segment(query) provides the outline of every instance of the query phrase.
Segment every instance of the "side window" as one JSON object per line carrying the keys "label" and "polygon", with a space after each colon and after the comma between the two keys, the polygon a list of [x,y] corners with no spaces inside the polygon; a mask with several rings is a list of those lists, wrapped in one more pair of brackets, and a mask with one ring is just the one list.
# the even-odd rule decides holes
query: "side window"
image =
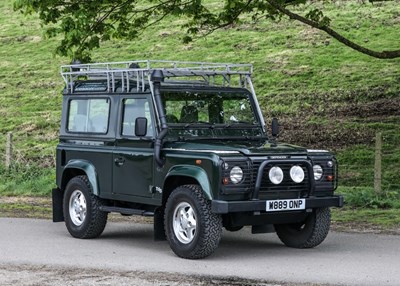
{"label": "side window", "polygon": [[123,99],[123,109],[122,132],[122,136],[135,136],[135,122],[137,117],[143,117],[147,118],[147,136],[151,136],[150,137],[154,135],[154,131],[152,127],[152,119],[151,115],[150,106],[148,100],[144,98],[138,99]]}
{"label": "side window", "polygon": [[69,104],[69,109],[67,130],[70,132],[76,132],[99,133],[103,134],[107,133],[109,120],[110,100],[108,99],[72,99]]}

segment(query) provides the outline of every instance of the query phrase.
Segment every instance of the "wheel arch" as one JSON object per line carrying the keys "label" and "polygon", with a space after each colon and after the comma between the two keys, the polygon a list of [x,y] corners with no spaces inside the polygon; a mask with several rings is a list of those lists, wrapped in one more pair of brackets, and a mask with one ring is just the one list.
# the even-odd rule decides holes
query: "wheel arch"
{"label": "wheel arch", "polygon": [[84,160],[70,160],[64,168],[61,181],[61,190],[64,191],[69,181],[76,176],[85,175],[87,176],[92,189],[94,195],[98,196],[99,192],[97,176],[96,170],[93,164],[88,161]]}
{"label": "wheel arch", "polygon": [[168,173],[164,181],[163,188],[163,197],[162,201],[164,206],[169,196],[173,190],[182,185],[195,184],[200,186],[205,196],[209,200],[213,199],[210,182],[206,173],[205,170],[199,167],[190,165],[180,165],[172,167]]}

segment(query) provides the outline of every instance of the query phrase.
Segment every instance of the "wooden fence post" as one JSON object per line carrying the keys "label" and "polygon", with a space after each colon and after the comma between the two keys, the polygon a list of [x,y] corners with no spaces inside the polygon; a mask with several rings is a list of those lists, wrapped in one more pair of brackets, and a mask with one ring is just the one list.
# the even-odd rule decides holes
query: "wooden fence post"
{"label": "wooden fence post", "polygon": [[12,132],[8,132],[7,134],[6,141],[6,153],[5,162],[5,166],[7,170],[11,167],[12,161]]}
{"label": "wooden fence post", "polygon": [[374,176],[374,189],[376,194],[381,194],[382,192],[382,133],[378,132],[377,134],[376,132],[375,147],[375,157]]}

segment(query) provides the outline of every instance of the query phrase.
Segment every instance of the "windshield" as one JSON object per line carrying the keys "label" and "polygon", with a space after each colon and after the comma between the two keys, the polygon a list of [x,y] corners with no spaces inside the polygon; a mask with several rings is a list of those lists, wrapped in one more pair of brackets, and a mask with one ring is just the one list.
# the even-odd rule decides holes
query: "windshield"
{"label": "windshield", "polygon": [[254,137],[262,135],[261,125],[257,119],[247,91],[241,90],[239,91],[166,91],[162,92],[162,98],[169,130],[169,136],[200,137],[244,137]]}

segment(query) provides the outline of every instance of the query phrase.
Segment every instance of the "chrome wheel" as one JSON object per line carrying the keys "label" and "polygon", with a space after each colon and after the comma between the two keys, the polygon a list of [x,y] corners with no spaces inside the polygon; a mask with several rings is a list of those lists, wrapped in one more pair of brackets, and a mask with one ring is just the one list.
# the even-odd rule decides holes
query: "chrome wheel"
{"label": "chrome wheel", "polygon": [[77,226],[81,226],[84,222],[87,214],[87,206],[86,199],[83,193],[79,190],[75,190],[70,197],[69,204],[69,213],[72,223]]}
{"label": "chrome wheel", "polygon": [[196,234],[197,221],[195,213],[193,207],[189,203],[185,202],[181,202],[181,203],[177,205],[174,211],[173,218],[173,229],[176,237],[180,242],[184,244],[188,244],[193,241]]}

